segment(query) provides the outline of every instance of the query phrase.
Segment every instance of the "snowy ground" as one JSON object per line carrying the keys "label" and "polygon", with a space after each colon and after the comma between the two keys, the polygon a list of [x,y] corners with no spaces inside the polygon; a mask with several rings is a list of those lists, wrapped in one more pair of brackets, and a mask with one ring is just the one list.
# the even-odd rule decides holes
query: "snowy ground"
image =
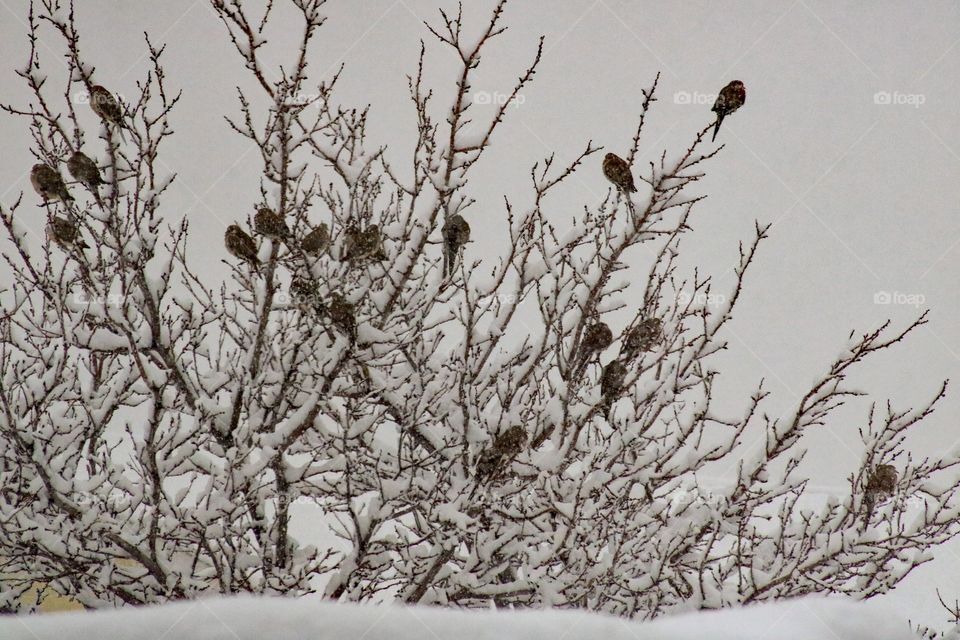
{"label": "snowy ground", "polygon": [[819,598],[715,612],[686,614],[642,625],[607,616],[566,611],[512,612],[478,612],[418,607],[346,605],[302,600],[266,599],[248,596],[233,598],[217,598],[163,606],[92,613],[78,613],[0,618],[0,638],[7,640],[99,640],[110,637],[119,640],[287,640],[309,638],[313,640],[573,640],[577,638],[612,640],[793,640],[890,640],[916,638],[904,622],[892,613],[877,612],[858,603]]}

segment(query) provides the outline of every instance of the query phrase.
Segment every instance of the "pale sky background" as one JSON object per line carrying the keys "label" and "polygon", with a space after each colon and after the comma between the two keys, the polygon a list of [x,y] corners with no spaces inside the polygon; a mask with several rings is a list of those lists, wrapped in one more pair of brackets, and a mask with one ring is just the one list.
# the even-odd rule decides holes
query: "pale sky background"
{"label": "pale sky background", "polygon": [[[473,175],[472,256],[499,254],[504,193],[520,206],[530,203],[529,165],[556,151],[559,161],[574,157],[589,139],[623,155],[628,149],[644,87],[661,71],[660,90],[640,146],[643,161],[678,154],[711,119],[712,96],[729,80],[741,79],[747,86],[747,105],[725,121],[717,142],[727,144],[696,189],[710,197],[695,210],[692,234],[685,239],[687,265],[698,263],[715,275],[717,292],[730,283],[739,240],[750,240],[755,220],[773,223],[769,240],[762,246],[729,331],[730,349],[714,362],[721,370],[718,406],[737,414],[761,377],[773,394],[766,407],[771,416],[788,410],[841,350],[851,329],[864,332],[890,317],[899,327],[929,307],[931,321],[904,344],[857,371],[851,382],[902,409],[928,400],[941,381],[960,372],[960,179],[960,134],[956,109],[960,86],[960,4],[953,2],[643,2],[627,0],[513,0],[503,17],[510,30],[488,50],[473,88],[495,96],[505,93],[533,56],[538,35],[546,35],[545,57],[533,84],[526,88]],[[84,55],[96,68],[96,79],[121,95],[132,95],[147,68],[142,33],[165,45],[169,85],[185,92],[160,164],[180,174],[161,210],[173,222],[186,215],[192,224],[192,255],[211,279],[224,275],[222,233],[227,223],[245,218],[258,198],[259,156],[247,142],[229,130],[221,115],[237,115],[235,86],[253,87],[207,0],[80,0],[77,11]],[[405,74],[414,73],[420,38],[428,41],[427,77],[439,105],[452,94],[456,61],[421,25],[441,7],[456,10],[449,0],[331,0],[309,65],[318,80],[346,61],[337,94],[343,105],[372,105],[368,135],[372,145],[388,143],[395,163],[407,160],[414,128]],[[857,431],[868,406],[862,402],[807,439],[811,485],[823,491],[846,492],[845,477],[858,466],[862,449]],[[960,598],[960,545],[953,543],[878,603],[916,621],[939,623],[943,617],[933,595],[936,587],[949,599]],[[5,152],[0,158],[0,201],[6,206],[25,190],[24,223],[39,234],[44,224],[40,209],[32,221],[33,197],[27,174],[32,161],[26,121],[0,116]],[[0,0],[0,101],[23,105],[27,94],[13,70],[26,62],[25,0]],[[936,414],[919,427],[909,445],[922,455],[948,450],[960,440],[960,392],[952,388]],[[609,187],[599,171],[600,153],[552,202],[558,225],[601,198]],[[60,44],[48,29],[41,51],[48,73],[62,72]],[[471,0],[465,13],[469,32],[481,30],[493,0]],[[265,59],[286,62],[292,58],[281,29],[274,29]],[[878,291],[923,304],[875,304]],[[636,273],[645,273],[644,254],[636,251]],[[0,286],[10,280],[2,264]]]}

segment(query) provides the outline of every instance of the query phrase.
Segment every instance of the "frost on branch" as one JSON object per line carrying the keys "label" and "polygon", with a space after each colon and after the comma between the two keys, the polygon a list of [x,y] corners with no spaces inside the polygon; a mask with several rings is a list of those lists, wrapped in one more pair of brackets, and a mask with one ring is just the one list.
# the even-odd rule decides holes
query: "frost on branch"
{"label": "frost on branch", "polygon": [[[179,96],[169,88],[158,48],[146,43],[152,65],[135,96],[122,97],[120,122],[78,105],[74,94],[110,84],[83,55],[71,5],[42,0],[30,9],[30,59],[20,74],[31,93],[28,104],[3,106],[31,128],[37,160],[56,169],[80,148],[99,165],[104,183],[86,189],[70,184],[75,200],[42,202],[32,192],[0,207],[12,284],[4,293],[0,363],[0,572],[3,606],[13,609],[36,581],[92,607],[146,603],[239,591],[294,595],[317,590],[336,599],[485,606],[576,607],[647,619],[675,609],[708,608],[822,592],[868,597],[888,590],[958,531],[957,452],[917,461],[904,449],[904,439],[946,393],[945,383],[919,410],[872,404],[861,427],[864,457],[849,473],[850,491],[815,510],[802,509],[804,434],[826,423],[840,406],[864,394],[848,384],[848,375],[874,352],[895,346],[926,319],[856,335],[789,414],[775,419],[764,413],[762,383],[734,417],[713,410],[714,357],[769,226],[759,225],[741,247],[733,286],[718,297],[710,278],[678,267],[698,201],[694,186],[719,149],[706,150],[709,121],[682,153],[643,164],[636,156],[660,77],[644,92],[626,161],[641,191],[608,190],[605,199],[581,206],[570,229],[557,227],[564,183],[575,171],[601,172],[602,148],[587,140],[576,158],[542,158],[530,168],[530,195],[520,203],[472,190],[471,170],[490,149],[510,100],[485,111],[471,100],[475,72],[505,30],[505,0],[479,30],[442,11],[408,81],[417,136],[413,149],[391,149],[367,139],[368,108],[339,105],[335,97],[337,78],[308,78],[309,47],[326,22],[322,0],[275,0],[256,10],[245,0],[211,0],[246,74],[227,126],[259,147],[263,173],[258,194],[251,189],[249,214],[222,250],[230,279],[218,283],[187,263],[188,225],[166,226],[162,198],[173,178],[156,169]],[[38,215],[74,220],[88,247],[63,246],[26,235],[21,219]],[[295,501],[319,510],[340,545],[319,547],[291,535]],[[423,71],[435,54],[460,61],[451,104],[438,104]],[[59,36],[70,69],[62,87],[42,73],[37,43],[41,32]],[[479,208],[506,221],[503,246],[477,247],[468,230]],[[735,480],[722,490],[701,491],[697,473],[716,461],[735,469]],[[510,98],[532,81],[544,50],[533,42]],[[296,14],[303,28],[275,36],[271,20],[280,5]],[[286,49],[288,64],[269,66],[263,48]],[[763,448],[745,446],[746,434],[766,436]],[[655,255],[642,269],[641,264],[640,244]]]}

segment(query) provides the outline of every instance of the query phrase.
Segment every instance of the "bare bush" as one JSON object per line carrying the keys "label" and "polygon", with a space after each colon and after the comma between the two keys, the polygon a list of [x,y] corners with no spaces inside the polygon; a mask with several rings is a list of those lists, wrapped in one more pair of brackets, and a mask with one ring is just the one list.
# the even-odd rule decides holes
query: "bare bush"
{"label": "bare bush", "polygon": [[[807,482],[796,470],[806,452],[801,439],[860,393],[847,380],[856,365],[903,340],[926,316],[899,330],[888,325],[857,335],[786,416],[764,414],[762,383],[734,417],[713,410],[714,355],[727,346],[723,334],[769,226],[759,224],[741,247],[734,286],[720,293],[702,273],[684,274],[677,263],[699,195],[690,192],[720,148],[704,151],[713,122],[694,134],[687,150],[643,164],[636,155],[660,78],[647,88],[625,160],[637,178],[638,194],[613,188],[562,230],[546,213],[574,171],[600,171],[600,147],[588,140],[577,158],[544,158],[531,166],[529,199],[517,203],[471,189],[471,171],[490,149],[493,133],[540,63],[544,43],[531,43],[530,62],[502,103],[482,114],[472,99],[474,73],[504,30],[504,0],[478,35],[457,15],[442,12],[429,31],[460,64],[452,105],[438,105],[424,78],[425,43],[408,85],[418,132],[414,148],[395,155],[366,137],[369,110],[337,103],[337,77],[308,78],[307,52],[324,23],[321,0],[283,0],[302,22],[285,67],[269,67],[261,57],[275,2],[254,10],[248,0],[211,0],[250,80],[228,125],[261,150],[262,180],[247,221],[229,233],[223,252],[232,272],[224,284],[195,271],[185,257],[189,226],[164,224],[163,196],[174,178],[157,167],[178,100],[161,65],[163,49],[145,42],[152,65],[135,94],[118,101],[119,118],[97,87],[110,85],[83,56],[72,4],[40,0],[31,6],[29,60],[19,73],[31,92],[30,104],[3,108],[30,125],[37,162],[59,170],[78,149],[96,161],[104,183],[66,182],[73,200],[48,198],[38,209],[73,226],[85,244],[30,239],[19,217],[38,215],[33,193],[1,208],[12,282],[3,295],[0,397],[0,557],[4,606],[16,608],[30,585],[39,581],[89,607],[159,602],[214,593],[324,594],[346,600],[398,599],[410,603],[578,607],[647,619],[676,608],[712,608],[826,591],[864,598],[887,591],[958,531],[956,453],[915,461],[904,448],[904,439],[945,394],[946,382],[918,410],[871,404],[861,430],[864,458],[849,475],[850,492],[813,510],[799,507]],[[322,509],[343,547],[319,549],[290,536],[292,502],[307,501]],[[497,257],[467,241],[477,202],[501,220],[509,241]],[[44,29],[60,35],[70,75],[59,89],[43,72],[36,40]],[[737,469],[726,489],[700,490],[697,473],[717,461]],[[654,250],[646,271],[625,268],[640,244]],[[742,447],[747,431],[766,433],[765,447]],[[97,110],[78,106],[77,93],[93,97]]]}

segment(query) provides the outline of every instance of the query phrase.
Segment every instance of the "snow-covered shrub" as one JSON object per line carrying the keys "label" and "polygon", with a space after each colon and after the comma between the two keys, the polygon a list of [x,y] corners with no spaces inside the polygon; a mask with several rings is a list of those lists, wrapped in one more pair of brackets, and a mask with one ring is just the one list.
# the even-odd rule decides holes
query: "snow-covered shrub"
{"label": "snow-covered shrub", "polygon": [[[188,224],[165,225],[164,195],[174,177],[158,165],[178,98],[162,68],[162,50],[146,41],[152,66],[136,96],[125,96],[122,127],[72,103],[70,93],[110,84],[84,58],[71,7],[44,0],[31,7],[29,63],[19,73],[33,94],[29,104],[4,107],[31,126],[37,159],[56,168],[81,146],[100,163],[105,182],[92,193],[72,183],[73,202],[43,204],[48,214],[76,220],[88,249],[31,240],[17,217],[37,213],[34,193],[0,207],[6,235],[0,366],[0,573],[4,606],[13,607],[36,581],[89,606],[152,603],[218,593],[300,594],[318,589],[332,598],[454,605],[582,608],[644,618],[679,609],[713,608],[824,591],[864,598],[888,590],[958,530],[957,451],[917,462],[903,450],[904,434],[931,412],[946,386],[916,411],[872,406],[861,430],[865,451],[859,468],[850,469],[850,493],[815,510],[801,509],[803,438],[858,392],[846,380],[854,367],[926,322],[856,334],[787,416],[765,415],[763,384],[747,396],[738,415],[722,416],[713,407],[714,357],[769,227],[760,224],[741,247],[733,286],[721,294],[702,273],[684,274],[678,263],[700,195],[692,188],[720,149],[704,150],[712,122],[692,134],[688,150],[644,163],[636,156],[645,121],[653,112],[658,79],[645,89],[627,159],[641,189],[634,195],[611,189],[560,231],[547,211],[564,207],[563,188],[575,172],[600,171],[600,147],[586,140],[578,157],[532,159],[529,197],[521,203],[471,189],[471,170],[495,155],[491,136],[539,65],[544,43],[530,47],[531,63],[495,105],[472,100],[472,78],[504,28],[505,0],[480,30],[445,12],[430,31],[459,65],[452,104],[438,104],[423,75],[426,44],[410,78],[416,147],[396,151],[366,137],[369,110],[338,104],[335,77],[309,79],[306,60],[323,23],[322,0],[275,0],[300,16],[302,29],[287,33],[291,64],[271,68],[260,54],[272,16],[247,0],[210,0],[250,77],[230,125],[262,151],[262,183],[249,212],[268,207],[287,224],[273,238],[255,234],[252,216],[240,230],[257,238],[255,257],[237,235],[227,283],[198,272],[185,257],[187,239],[228,255],[217,240],[191,238]],[[37,44],[40,33],[60,35],[71,77],[65,96],[46,81]],[[321,546],[300,542],[289,533],[300,505],[315,505],[339,543]],[[453,217],[500,226],[503,251],[450,242]],[[723,489],[700,490],[697,473],[715,462],[735,469],[735,480]],[[641,245],[654,256],[645,270],[624,267]],[[765,447],[743,447],[747,431],[766,433]]]}

